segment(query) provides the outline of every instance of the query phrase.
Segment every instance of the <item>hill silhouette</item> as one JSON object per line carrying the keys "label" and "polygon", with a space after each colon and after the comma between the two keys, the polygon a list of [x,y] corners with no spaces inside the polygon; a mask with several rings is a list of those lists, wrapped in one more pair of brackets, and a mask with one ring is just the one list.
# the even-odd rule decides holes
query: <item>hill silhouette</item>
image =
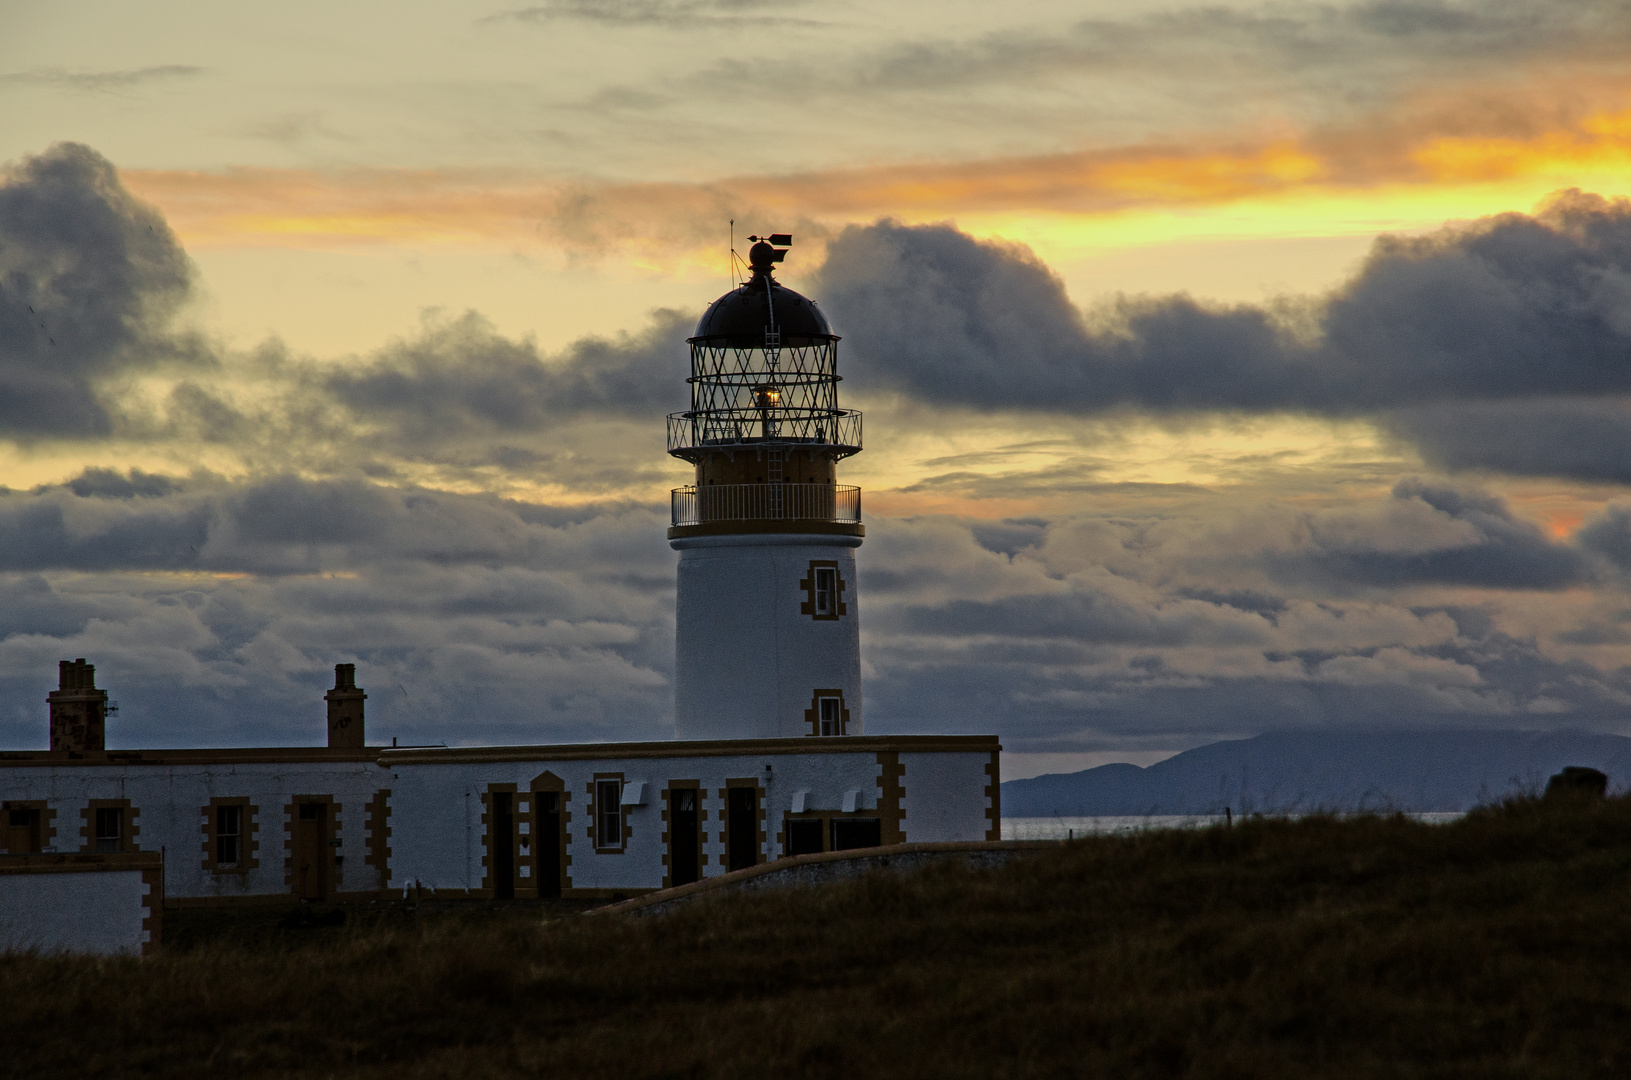
{"label": "hill silhouette", "polygon": [[1280,732],[1201,746],[1145,768],[1129,764],[1111,764],[1071,774],[1051,774],[1002,784],[1002,812],[1007,817],[1147,815],[1262,812],[1393,810],[1420,812],[1461,811],[1514,794],[1539,792],[1549,777],[1568,764],[1597,768],[1610,776],[1611,790],[1623,790],[1631,778],[1631,737],[1578,731],[1340,732]]}

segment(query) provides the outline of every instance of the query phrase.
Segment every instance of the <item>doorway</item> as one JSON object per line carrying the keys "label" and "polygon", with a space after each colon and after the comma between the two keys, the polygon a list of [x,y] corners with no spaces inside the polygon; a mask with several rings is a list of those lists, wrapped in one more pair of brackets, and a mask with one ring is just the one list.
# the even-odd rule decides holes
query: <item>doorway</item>
{"label": "doorway", "polygon": [[36,808],[7,805],[0,813],[0,825],[4,825],[0,837],[7,853],[16,854],[36,853],[41,851],[40,811]]}
{"label": "doorway", "polygon": [[677,886],[696,882],[700,876],[699,810],[698,805],[699,791],[695,788],[677,788],[669,791],[669,850],[670,886]]}
{"label": "doorway", "polygon": [[327,873],[328,857],[328,805],[320,802],[303,802],[298,804],[294,840],[294,884],[297,897],[303,900],[322,901],[327,898],[328,886]]}
{"label": "doorway", "polygon": [[494,899],[512,900],[515,896],[514,861],[515,827],[513,808],[513,793],[496,791],[491,793],[493,818],[489,846]]}
{"label": "doorway", "polygon": [[534,804],[534,860],[539,898],[559,898],[562,891],[562,821],[561,792],[548,790],[542,791],[535,790],[533,794]]}
{"label": "doorway", "polygon": [[758,861],[758,791],[756,787],[729,787],[728,792],[728,869],[732,871],[756,865]]}

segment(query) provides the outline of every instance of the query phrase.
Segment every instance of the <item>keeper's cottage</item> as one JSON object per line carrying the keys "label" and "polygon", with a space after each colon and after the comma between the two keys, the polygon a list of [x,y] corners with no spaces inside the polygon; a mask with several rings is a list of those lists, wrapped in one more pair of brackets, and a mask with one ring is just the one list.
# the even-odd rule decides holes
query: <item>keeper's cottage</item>
{"label": "keeper's cottage", "polygon": [[104,733],[109,701],[85,659],[62,662],[59,689],[49,695],[49,750],[0,753],[0,871],[52,855],[105,862],[163,852],[162,871],[142,871],[169,904],[381,898],[404,894],[473,898],[623,897],[686,883],[790,855],[907,842],[999,839],[998,754],[996,737],[873,736],[865,733],[854,556],[864,539],[859,488],[839,484],[838,463],[861,451],[861,415],[839,405],[838,338],[815,303],[774,279],[791,237],[752,238],[748,280],[710,305],[690,339],[690,408],[668,417],[668,452],[694,465],[695,483],[673,491],[669,542],[679,553],[674,741],[661,742],[450,748],[386,748],[365,742],[364,701],[352,664],[339,664],[327,701],[327,745],[313,748],[108,750]]}

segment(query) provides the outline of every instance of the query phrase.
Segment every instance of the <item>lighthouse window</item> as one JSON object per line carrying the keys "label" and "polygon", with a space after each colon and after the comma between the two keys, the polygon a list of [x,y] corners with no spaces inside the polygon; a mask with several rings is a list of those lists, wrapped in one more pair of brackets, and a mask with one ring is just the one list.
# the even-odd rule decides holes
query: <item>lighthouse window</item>
{"label": "lighthouse window", "polygon": [[845,583],[840,575],[837,561],[811,560],[808,575],[798,581],[799,588],[804,594],[804,599],[800,606],[800,613],[817,620],[838,620],[848,613],[843,598]]}
{"label": "lighthouse window", "polygon": [[819,733],[823,736],[835,736],[842,733],[841,714],[841,700],[836,697],[824,697],[819,699]]}
{"label": "lighthouse window", "polygon": [[816,616],[833,616],[836,612],[837,573],[835,568],[817,566],[814,570],[814,607]]}

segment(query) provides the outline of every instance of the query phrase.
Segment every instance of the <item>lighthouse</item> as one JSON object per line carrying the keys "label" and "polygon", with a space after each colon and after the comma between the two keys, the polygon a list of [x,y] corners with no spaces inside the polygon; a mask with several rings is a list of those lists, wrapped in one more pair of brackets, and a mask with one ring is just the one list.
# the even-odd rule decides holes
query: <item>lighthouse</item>
{"label": "lighthouse", "polygon": [[773,277],[792,237],[776,234],[756,240],[749,252],[750,278],[709,306],[688,342],[690,350],[690,409],[668,416],[667,452],[694,465],[695,483],[672,491],[669,542],[678,552],[675,734],[687,740],[857,736],[863,734],[855,554],[863,539],[859,488],[837,483],[837,462],[861,451],[861,414],[838,405],[837,341],[818,306]]}

